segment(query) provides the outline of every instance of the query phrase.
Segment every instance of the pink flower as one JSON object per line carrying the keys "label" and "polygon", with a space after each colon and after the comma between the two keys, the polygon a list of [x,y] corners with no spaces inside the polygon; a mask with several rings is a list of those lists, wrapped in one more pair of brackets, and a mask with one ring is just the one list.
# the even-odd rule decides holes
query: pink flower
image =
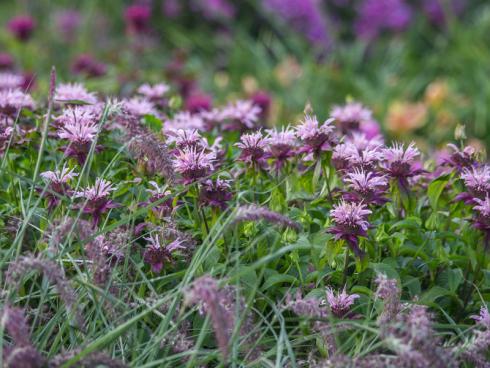
{"label": "pink flower", "polygon": [[81,191],[78,191],[73,194],[73,198],[82,198],[85,202],[75,208],[82,208],[84,213],[92,216],[94,227],[98,225],[102,214],[106,212],[110,209],[118,207],[117,204],[108,198],[110,195],[116,188],[112,186],[111,182],[100,178],[97,178],[94,185],[86,188]]}
{"label": "pink flower", "polygon": [[384,204],[387,200],[384,196],[388,186],[388,179],[384,176],[379,176],[372,172],[367,172],[361,169],[355,169],[354,171],[346,174],[344,181],[347,183],[347,187],[353,192],[348,192],[343,195],[345,200],[356,202],[363,202],[367,204]]}
{"label": "pink flower", "polygon": [[192,94],[186,98],[185,103],[185,109],[191,113],[198,113],[202,111],[207,111],[211,110],[212,106],[212,97],[204,93],[198,92]]}
{"label": "pink flower", "polygon": [[296,137],[295,132],[288,127],[281,130],[272,129],[268,130],[267,129],[268,135],[266,139],[267,145],[267,152],[270,158],[272,158],[275,164],[276,172],[277,174],[288,159],[292,157],[296,154]]}
{"label": "pink flower", "polygon": [[[157,218],[162,219],[169,217],[172,213],[174,209],[174,198],[170,197],[171,192],[164,187],[159,187],[157,183],[153,181],[148,182],[154,189],[146,189],[150,196],[149,200],[140,204],[142,206],[151,206],[151,210]],[[152,204],[156,202],[161,202],[161,203],[157,205]],[[162,203],[160,200],[165,199]]]}
{"label": "pink flower", "polygon": [[456,201],[463,200],[467,204],[474,204],[476,199],[484,199],[490,195],[490,166],[486,165],[478,167],[473,167],[470,169],[464,169],[462,175],[461,173],[461,178],[464,182],[468,192],[464,192],[457,195],[455,199]]}
{"label": "pink flower", "polygon": [[332,109],[331,116],[339,126],[339,127],[343,134],[349,133],[352,131],[356,131],[360,129],[361,124],[372,121],[372,112],[360,103],[356,102],[350,102],[345,105],[341,106],[336,106]]}
{"label": "pink flower", "polygon": [[[84,123],[81,121],[73,121],[67,123],[58,130],[58,137],[62,139],[67,139],[70,143],[62,149],[67,156],[76,158],[81,167],[84,164],[93,141],[94,141],[98,131],[98,127],[92,123]],[[102,147],[96,147],[96,150],[100,150]]]}
{"label": "pink flower", "polygon": [[41,178],[48,184],[47,191],[43,194],[48,200],[48,209],[50,211],[59,205],[60,201],[60,196],[63,196],[69,193],[71,188],[68,184],[68,182],[79,174],[74,173],[74,169],[70,169],[64,166],[61,170],[51,171],[45,171],[40,174]]}
{"label": "pink flower", "polygon": [[333,315],[339,318],[342,318],[348,315],[350,311],[350,307],[354,304],[355,300],[360,296],[356,294],[347,295],[345,287],[340,291],[336,293],[334,291],[332,288],[328,287],[326,290],[326,301],[328,304]]}
{"label": "pink flower", "polygon": [[480,310],[480,311],[479,315],[474,315],[470,317],[470,318],[474,319],[477,323],[483,326],[487,329],[490,329],[490,314],[488,308],[484,306],[482,306]]}
{"label": "pink flower", "polygon": [[10,73],[0,73],[0,90],[14,90],[22,87],[24,83],[24,77],[21,75]]}
{"label": "pink flower", "polygon": [[20,41],[24,42],[29,40],[34,30],[36,25],[34,20],[31,16],[27,15],[21,15],[13,18],[8,22],[7,27],[10,33],[16,37]]}
{"label": "pink flower", "polygon": [[72,64],[71,69],[75,74],[83,74],[89,77],[99,77],[105,75],[107,71],[106,65],[98,61],[89,54],[81,54],[76,58]]}
{"label": "pink flower", "polygon": [[66,125],[94,125],[98,117],[95,112],[91,107],[93,105],[84,105],[80,106],[70,106],[62,111],[61,115],[59,115],[54,119],[57,126],[60,128]]}
{"label": "pink flower", "polygon": [[461,151],[455,144],[448,144],[447,146],[451,151],[446,158],[443,159],[443,163],[448,165],[459,170],[466,168],[468,169],[474,167],[477,163],[477,153],[474,147],[470,146],[466,146]]}
{"label": "pink flower", "polygon": [[185,246],[182,245],[183,242],[181,240],[177,239],[167,244],[163,244],[162,241],[158,235],[153,235],[149,237],[144,239],[148,242],[143,256],[144,262],[150,265],[152,272],[156,273],[160,273],[166,263],[173,262],[173,257],[172,253],[179,249],[185,249]]}
{"label": "pink flower", "polygon": [[187,148],[178,151],[174,160],[174,166],[176,171],[182,175],[184,184],[190,184],[206,177],[214,170],[213,162],[215,161],[215,155],[211,153],[207,153],[204,149],[198,149],[194,147],[192,148]]}
{"label": "pink flower", "polygon": [[224,127],[227,130],[241,130],[257,128],[256,127],[260,117],[261,109],[251,101],[247,100],[239,100],[235,102],[230,104],[223,109],[222,114],[222,119],[227,121]]}
{"label": "pink flower", "polygon": [[144,33],[148,31],[149,27],[149,23],[151,16],[151,9],[149,5],[143,4],[134,4],[126,8],[124,12],[124,19],[126,23],[128,30],[133,33]]}
{"label": "pink flower", "polygon": [[177,130],[169,130],[167,134],[168,134],[167,143],[170,144],[175,143],[175,146],[180,150],[187,148],[205,148],[209,145],[204,138],[195,130],[189,130],[179,129]]}
{"label": "pink flower", "polygon": [[334,206],[330,213],[330,214],[334,223],[327,231],[333,234],[336,240],[342,239],[346,241],[357,256],[363,257],[363,253],[358,246],[358,236],[367,236],[367,231],[369,227],[369,223],[367,220],[367,216],[372,213],[363,203],[350,203],[342,201],[340,204]]}
{"label": "pink flower", "polygon": [[135,97],[128,100],[124,101],[123,106],[124,110],[128,113],[132,115],[137,117],[141,117],[145,115],[152,115],[157,116],[158,114],[153,103],[147,99]]}
{"label": "pink flower", "polygon": [[232,195],[230,181],[218,178],[214,180],[209,179],[204,181],[201,188],[200,195],[200,202],[206,205],[223,209],[227,208],[227,202],[232,199]]}
{"label": "pink flower", "polygon": [[95,93],[87,91],[85,87],[80,83],[67,83],[63,84],[59,84],[56,88],[54,99],[59,102],[70,103],[74,101],[76,102],[79,101],[90,104],[96,104],[97,100]]}
{"label": "pink flower", "polygon": [[159,83],[152,85],[148,84],[144,84],[139,87],[137,91],[138,93],[146,98],[150,101],[155,103],[155,102],[160,100],[164,98],[167,93],[170,89],[170,88],[167,84],[163,83]]}
{"label": "pink flower", "polygon": [[381,165],[385,173],[386,173],[391,177],[397,180],[400,188],[408,193],[409,188],[408,179],[420,174],[424,172],[420,163],[415,159],[421,155],[419,151],[412,142],[406,149],[402,143],[394,143],[392,147],[383,149],[382,152],[382,160]]}
{"label": "pink flower", "polygon": [[240,136],[240,142],[235,144],[235,146],[242,150],[239,159],[249,165],[257,167],[264,167],[265,163],[267,142],[260,131],[259,132],[244,134]]}
{"label": "pink flower", "polygon": [[9,90],[0,90],[0,113],[7,115],[13,116],[19,113],[20,109],[26,109],[33,110],[36,108],[36,104],[30,95],[23,92],[17,89],[13,90],[11,89]]}
{"label": "pink flower", "polygon": [[298,138],[303,141],[304,145],[299,151],[301,153],[307,153],[306,160],[311,160],[314,156],[318,156],[323,151],[331,150],[333,145],[336,143],[337,139],[335,135],[335,130],[332,124],[333,119],[329,119],[320,125],[316,117],[312,116],[306,115],[304,120],[299,126],[295,127]]}
{"label": "pink flower", "polygon": [[173,116],[173,118],[164,122],[164,126],[163,129],[165,133],[171,130],[179,130],[177,129],[191,130],[195,129],[196,130],[201,131],[205,130],[205,124],[203,118],[198,114],[192,114],[188,112],[179,112]]}

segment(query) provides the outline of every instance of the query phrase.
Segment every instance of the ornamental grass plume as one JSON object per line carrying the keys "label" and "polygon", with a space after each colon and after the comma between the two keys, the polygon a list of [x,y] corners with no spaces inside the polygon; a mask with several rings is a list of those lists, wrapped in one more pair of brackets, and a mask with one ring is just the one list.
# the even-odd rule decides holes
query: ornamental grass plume
{"label": "ornamental grass plume", "polygon": [[327,231],[332,234],[336,240],[345,240],[355,255],[362,258],[364,256],[364,252],[359,247],[359,237],[367,237],[367,231],[370,225],[367,220],[367,216],[372,213],[363,203],[350,203],[342,200],[340,203],[334,206],[330,214],[334,223]]}
{"label": "ornamental grass plume", "polygon": [[397,280],[393,279],[388,279],[387,275],[379,273],[374,281],[377,285],[376,298],[383,300],[384,306],[383,311],[380,315],[378,320],[378,324],[381,325],[384,323],[394,320],[401,309],[401,305],[400,300],[401,292],[398,286]]}
{"label": "ornamental grass plume", "polygon": [[82,209],[83,213],[87,214],[91,217],[94,228],[99,224],[102,214],[110,210],[111,209],[120,206],[113,201],[109,197],[112,191],[116,190],[116,189],[111,182],[101,178],[97,178],[94,185],[73,193],[73,198],[82,198],[83,202],[76,206],[76,208]]}
{"label": "ornamental grass plume", "polygon": [[185,148],[182,150],[177,151],[173,163],[175,169],[182,177],[184,184],[191,184],[205,178],[213,172],[214,168],[215,154],[208,152],[203,148],[201,149],[193,147],[194,148]]}
{"label": "ornamental grass plume", "polygon": [[160,273],[164,266],[168,263],[174,263],[173,253],[178,250],[185,249],[185,247],[182,240],[178,239],[178,238],[170,242],[166,242],[161,235],[157,234],[153,234],[148,237],[144,238],[147,242],[143,257],[145,263],[149,264],[151,268],[152,272],[156,273],[156,274]]}
{"label": "ornamental grass plume", "polygon": [[301,231],[302,228],[300,224],[279,213],[270,210],[264,207],[260,207],[256,205],[247,205],[238,207],[237,211],[236,216],[232,223],[237,224],[247,221],[252,221],[256,222],[262,220],[285,227],[289,227],[297,231]]}
{"label": "ornamental grass plume", "polygon": [[68,182],[79,174],[74,172],[74,168],[70,169],[64,166],[61,170],[51,171],[45,171],[40,174],[41,178],[46,182],[47,188],[44,194],[48,201],[48,210],[51,211],[59,205],[61,201],[61,197],[65,196],[70,194],[71,188],[68,183]]}
{"label": "ornamental grass plume", "polygon": [[337,139],[334,126],[332,125],[333,119],[329,119],[322,124],[320,124],[315,116],[306,115],[304,119],[299,125],[295,127],[297,136],[303,144],[299,149],[297,153],[306,153],[305,160],[309,161],[314,159],[318,159],[322,151],[330,151],[337,142]]}

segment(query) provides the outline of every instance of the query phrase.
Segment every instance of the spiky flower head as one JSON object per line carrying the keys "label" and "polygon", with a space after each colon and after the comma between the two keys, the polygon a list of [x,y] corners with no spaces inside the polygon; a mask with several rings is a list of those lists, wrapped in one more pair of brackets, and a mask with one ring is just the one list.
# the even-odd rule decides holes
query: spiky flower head
{"label": "spiky flower head", "polygon": [[240,138],[240,142],[236,143],[235,146],[242,150],[239,159],[240,160],[250,165],[261,167],[265,166],[266,151],[267,141],[263,136],[261,131],[256,131],[258,132],[243,134]]}
{"label": "spiky flower head", "polygon": [[134,97],[123,102],[123,109],[128,113],[132,115],[137,117],[141,117],[145,115],[159,115],[155,108],[154,104],[149,100],[145,98]]}
{"label": "spiky flower head", "polygon": [[139,87],[137,91],[140,94],[147,98],[148,100],[153,101],[159,100],[163,98],[167,93],[170,89],[170,88],[167,84],[163,83],[160,83],[152,85],[148,84],[144,84]]}
{"label": "spiky flower head", "polygon": [[312,160],[314,155],[318,156],[323,151],[331,150],[333,145],[336,143],[337,139],[334,126],[332,125],[333,119],[329,119],[322,124],[320,124],[315,116],[306,115],[301,124],[295,127],[298,138],[302,141],[303,145],[298,152],[307,153],[306,160]]}
{"label": "spiky flower head", "polygon": [[261,109],[250,100],[238,100],[237,102],[231,103],[223,109],[222,114],[222,119],[227,121],[224,127],[227,130],[240,130],[251,129],[256,128],[260,117]]}
{"label": "spiky flower head", "polygon": [[350,102],[345,105],[341,106],[334,106],[331,112],[331,116],[338,125],[342,133],[346,134],[354,131],[358,131],[361,125],[366,122],[372,121],[372,112],[368,108],[364,107],[361,103],[355,102]]}
{"label": "spiky flower head", "polygon": [[7,90],[0,90],[0,113],[10,116],[14,116],[19,113],[20,110],[25,109],[33,110],[36,108],[36,104],[30,95],[25,93],[18,89],[11,89]]}
{"label": "spiky flower head", "polygon": [[177,152],[173,162],[175,170],[182,176],[184,184],[190,184],[206,177],[214,170],[214,165],[215,157],[213,153],[209,153],[204,149],[198,149],[195,147],[190,148],[186,148]]}
{"label": "spiky flower head", "polygon": [[94,109],[92,105],[86,105],[80,106],[69,106],[65,109],[63,109],[62,113],[55,118],[55,122],[58,127],[61,127],[65,125],[93,125],[97,121],[98,115]]}
{"label": "spiky flower head", "polygon": [[178,250],[185,248],[181,240],[177,239],[169,243],[165,243],[163,239],[157,234],[153,234],[146,238],[144,238],[147,242],[146,248],[143,256],[145,263],[150,264],[152,272],[156,273],[160,273],[166,263],[173,263],[173,253]]}
{"label": "spiky flower head", "polygon": [[169,130],[167,133],[167,142],[170,146],[170,144],[174,143],[177,149],[182,150],[186,148],[199,148],[201,149],[207,147],[208,145],[204,138],[194,129],[190,130],[184,129],[178,129],[176,130]]}
{"label": "spiky flower head", "polygon": [[204,181],[200,193],[200,201],[205,205],[225,209],[228,201],[232,200],[232,195],[230,181],[224,179],[218,178],[215,180],[209,179]]}
{"label": "spiky flower head", "polygon": [[94,104],[97,103],[97,98],[94,92],[88,92],[86,88],[80,83],[65,83],[57,86],[56,89],[54,98],[57,102],[68,103],[81,101],[82,102],[90,104]]}
{"label": "spiky flower head", "polygon": [[334,223],[328,230],[328,232],[332,233],[337,241],[338,240],[342,239],[346,241],[357,256],[362,256],[363,254],[358,245],[358,236],[367,236],[367,231],[369,227],[369,223],[367,220],[368,215],[372,213],[363,203],[351,203],[343,201],[333,207],[330,214]]}
{"label": "spiky flower head", "polygon": [[447,165],[460,171],[464,169],[469,169],[473,167],[477,164],[478,160],[477,153],[475,148],[471,146],[467,146],[460,150],[456,145],[452,144],[448,144],[447,146],[450,150],[448,157],[442,160]]}
{"label": "spiky flower head", "polygon": [[382,150],[382,158],[381,165],[384,172],[392,178],[396,179],[401,189],[408,192],[409,188],[408,179],[420,174],[424,172],[420,162],[416,160],[420,155],[420,153],[413,142],[406,147],[400,143],[395,143],[390,147]]}
{"label": "spiky flower head", "polygon": [[287,160],[295,155],[296,151],[296,137],[295,133],[291,128],[287,127],[280,130],[275,129],[271,129],[267,130],[268,135],[266,139],[268,156],[273,159],[276,168],[276,172],[280,172],[279,171]]}
{"label": "spiky flower head", "polygon": [[163,133],[167,133],[168,131],[181,129],[186,130],[196,130],[200,131],[205,130],[206,126],[204,121],[200,114],[192,114],[189,112],[183,111],[185,112],[180,112],[174,115],[172,119],[164,121]]}
{"label": "spiky flower head", "polygon": [[[150,181],[149,183],[152,187],[152,189],[146,189],[150,196],[149,200],[140,204],[142,206],[151,206],[152,211],[157,218],[162,219],[166,218],[170,216],[174,209],[174,199],[170,196],[172,192],[165,187],[161,187],[154,181]],[[157,205],[151,205],[156,202],[162,202]]]}
{"label": "spiky flower head", "polygon": [[74,172],[74,168],[70,169],[64,166],[61,170],[49,171],[42,172],[40,175],[46,183],[54,185],[60,185],[68,183],[68,182],[79,174]]}
{"label": "spiky flower head", "polygon": [[490,165],[484,165],[477,167],[473,167],[469,169],[464,169],[461,175],[466,187],[467,191],[459,194],[456,198],[456,200],[464,200],[468,204],[475,203],[475,198],[480,199],[484,199],[490,195]]}
{"label": "spiky flower head", "polygon": [[108,211],[112,208],[118,207],[118,205],[109,198],[112,191],[116,190],[116,189],[111,182],[101,178],[97,178],[94,185],[86,188],[81,191],[74,192],[73,197],[76,198],[82,198],[83,202],[76,208],[82,208],[84,213],[85,213],[92,217],[93,225],[96,226],[99,222],[102,214]]}
{"label": "spiky flower head", "polygon": [[[82,121],[70,121],[58,130],[58,137],[62,139],[67,139],[70,143],[62,149],[67,156],[76,158],[81,167],[84,164],[92,144],[96,137],[98,132],[98,128],[95,124],[85,123]],[[102,147],[96,147],[97,151]]]}
{"label": "spiky flower head", "polygon": [[351,307],[359,296],[358,294],[347,294],[345,286],[342,290],[335,293],[333,289],[327,286],[326,293],[326,301],[329,307],[332,314],[339,318],[342,318],[348,316]]}
{"label": "spiky flower head", "polygon": [[14,90],[19,88],[23,86],[24,82],[24,77],[20,75],[6,72],[4,73],[0,73],[0,90]]}
{"label": "spiky flower head", "polygon": [[363,202],[367,204],[382,204],[387,201],[384,195],[386,192],[388,185],[387,177],[378,175],[372,172],[368,172],[361,169],[354,169],[354,171],[346,174],[344,181],[351,192],[344,193],[344,199],[355,202]]}

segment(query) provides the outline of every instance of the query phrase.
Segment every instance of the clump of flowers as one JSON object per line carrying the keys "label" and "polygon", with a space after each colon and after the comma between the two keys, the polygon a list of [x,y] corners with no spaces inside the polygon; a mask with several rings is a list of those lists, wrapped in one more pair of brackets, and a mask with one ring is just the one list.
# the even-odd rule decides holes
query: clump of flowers
{"label": "clump of flowers", "polygon": [[60,197],[70,194],[71,189],[67,182],[79,175],[74,172],[74,168],[70,169],[64,166],[61,170],[51,171],[46,171],[41,173],[40,175],[44,180],[46,182],[47,186],[46,190],[44,194],[48,201],[48,210],[50,211],[57,207],[61,201]]}
{"label": "clump of flowers", "polygon": [[267,149],[268,157],[271,158],[274,164],[276,172],[276,175],[278,175],[280,170],[282,169],[286,162],[296,154],[296,136],[294,131],[289,128],[284,128],[281,130],[271,129],[267,131],[268,135],[266,139],[267,145]]}
{"label": "clump of flowers", "polygon": [[385,176],[380,176],[372,172],[367,172],[361,169],[356,169],[352,172],[350,172],[345,175],[344,180],[349,190],[343,194],[343,198],[347,201],[352,202],[381,205],[388,201],[388,200],[385,196],[388,186],[388,181]]}
{"label": "clump of flowers", "polygon": [[253,133],[249,133],[241,135],[240,141],[234,145],[239,148],[241,151],[239,158],[239,160],[244,162],[248,165],[254,168],[264,168],[266,164],[266,160],[267,156],[266,152],[267,146],[267,140],[265,139],[260,131]]}
{"label": "clump of flowers", "polygon": [[319,123],[316,117],[307,115],[304,119],[301,124],[296,127],[296,133],[298,137],[302,142],[303,146],[299,148],[298,153],[306,153],[305,160],[310,160],[319,156],[322,151],[332,150],[333,145],[336,143],[337,139],[335,132],[334,126],[332,125],[333,119],[329,119],[322,124]]}
{"label": "clump of flowers", "polygon": [[210,179],[203,181],[200,192],[200,200],[202,204],[213,207],[223,209],[227,208],[227,202],[231,200],[233,195],[232,196],[230,181],[219,178],[215,180]]}
{"label": "clump of flowers", "polygon": [[331,216],[334,223],[327,231],[333,234],[336,240],[345,240],[356,256],[362,257],[364,255],[358,244],[358,237],[367,237],[367,231],[370,225],[367,219],[368,215],[372,213],[363,203],[351,203],[343,201],[339,204],[334,206],[331,212]]}
{"label": "clump of flowers", "polygon": [[84,213],[92,217],[93,226],[95,227],[99,224],[102,214],[110,210],[119,206],[109,198],[112,191],[116,190],[116,189],[111,182],[101,178],[97,178],[94,185],[86,188],[81,191],[77,191],[73,194],[74,198],[82,198],[84,202],[77,206],[77,208],[81,208]]}

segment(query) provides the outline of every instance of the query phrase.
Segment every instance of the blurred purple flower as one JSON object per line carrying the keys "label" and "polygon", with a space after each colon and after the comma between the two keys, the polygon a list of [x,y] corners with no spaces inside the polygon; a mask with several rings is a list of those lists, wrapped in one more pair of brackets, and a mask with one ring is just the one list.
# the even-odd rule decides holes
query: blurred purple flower
{"label": "blurred purple flower", "polygon": [[[156,182],[150,180],[149,184],[154,188],[152,189],[146,189],[150,196],[149,200],[140,204],[143,206],[152,206],[151,210],[158,219],[162,219],[167,218],[171,215],[174,209],[174,204],[173,206],[174,198],[170,197],[171,192],[164,187],[160,187]],[[157,205],[152,204],[160,201],[165,198],[166,198],[163,202]]]}
{"label": "blurred purple flower", "polygon": [[86,54],[81,54],[74,60],[72,64],[71,69],[74,74],[83,74],[89,77],[99,77],[105,75],[107,71],[106,65],[100,62],[95,59],[90,55]]}
{"label": "blurred purple flower", "polygon": [[239,148],[241,151],[240,158],[238,159],[255,168],[261,168],[265,166],[266,152],[267,142],[260,131],[254,133],[242,134],[239,142],[234,145]]}
{"label": "blurred purple flower", "polygon": [[372,213],[363,203],[350,203],[343,201],[341,203],[334,206],[330,213],[331,216],[334,223],[328,230],[328,232],[333,234],[336,240],[345,240],[356,256],[362,257],[363,253],[358,245],[358,236],[366,237],[369,226],[369,222],[367,220],[367,216]]}
{"label": "blurred purple flower", "polygon": [[72,101],[81,101],[89,104],[93,104],[97,103],[97,98],[94,92],[88,92],[84,86],[80,83],[65,83],[57,86],[56,89],[54,98],[57,102],[61,102],[68,103]]}
{"label": "blurred purple flower", "polygon": [[77,32],[81,24],[82,18],[80,12],[76,10],[72,9],[66,9],[58,11],[54,14],[54,20],[58,32],[63,38],[65,42],[70,42],[74,40]]}
{"label": "blurred purple flower", "polygon": [[185,100],[185,109],[191,113],[198,113],[202,111],[207,111],[211,110],[212,106],[212,96],[201,92],[194,92],[188,96]]}
{"label": "blurred purple flower", "polygon": [[149,23],[151,16],[151,8],[148,4],[139,3],[127,7],[124,12],[124,18],[128,31],[131,33],[139,34],[147,32],[149,29]]}
{"label": "blurred purple flower", "polygon": [[460,171],[466,168],[468,169],[477,165],[477,153],[474,147],[470,146],[466,146],[461,151],[455,144],[448,144],[447,146],[451,151],[442,160],[443,163],[447,165]]}
{"label": "blurred purple flower", "polygon": [[8,73],[0,72],[0,90],[12,90],[19,89],[23,86],[24,82],[24,78],[22,75],[6,72]]}
{"label": "blurred purple flower", "polygon": [[198,149],[203,149],[208,147],[208,144],[204,138],[199,134],[197,130],[193,129],[191,130],[180,129],[176,130],[169,130],[167,133],[167,142],[170,146],[173,142],[178,150],[195,148]]}
{"label": "blurred purple flower", "polygon": [[31,37],[36,25],[35,21],[31,16],[27,15],[21,15],[13,18],[8,22],[7,27],[10,33],[18,39],[19,41],[24,42],[28,41]]}
{"label": "blurred purple flower", "polygon": [[337,124],[340,130],[344,134],[353,133],[351,132],[360,131],[360,127],[364,124],[373,122],[372,116],[372,112],[367,108],[360,103],[356,102],[350,102],[346,104],[341,106],[334,106],[331,112],[331,117]]}
{"label": "blurred purple flower", "polygon": [[21,109],[26,109],[33,110],[36,108],[36,104],[30,95],[25,93],[18,89],[14,90],[10,89],[11,90],[0,90],[0,114],[4,114],[8,116],[14,117],[18,114]]}
{"label": "blurred purple flower", "polygon": [[475,205],[473,208],[474,212],[473,219],[473,224],[475,228],[483,232],[485,239],[485,248],[487,251],[490,247],[490,197],[488,196],[483,200],[478,198],[474,198]]}
{"label": "blurred purple flower", "polygon": [[[85,123],[82,121],[75,121],[64,124],[58,131],[58,137],[62,139],[66,139],[70,142],[68,144],[60,149],[69,157],[74,157],[82,167],[85,162],[88,154],[98,132],[98,127],[93,123]],[[99,151],[103,148],[100,146],[95,146],[96,151]]]}
{"label": "blurred purple flower", "polygon": [[390,31],[399,32],[405,30],[410,24],[412,17],[412,11],[408,4],[403,0],[363,0],[360,5],[358,18],[356,21],[355,28],[358,36],[364,39],[371,40],[379,36],[382,31]]}
{"label": "blurred purple flower", "polygon": [[258,123],[261,111],[260,107],[256,105],[250,100],[240,100],[229,104],[222,110],[222,115],[221,119],[225,121],[224,128],[226,130],[237,130],[244,131],[242,130],[252,129],[256,128]]}
{"label": "blurred purple flower", "polygon": [[162,11],[165,16],[169,18],[174,18],[178,17],[181,13],[182,11],[182,7],[180,1],[182,0],[163,0],[162,3]]}
{"label": "blurred purple flower", "polygon": [[200,195],[200,201],[205,205],[223,209],[227,208],[227,202],[231,200],[233,196],[231,190],[230,181],[218,178],[214,180],[209,179],[204,181],[201,188]]}
{"label": "blurred purple flower", "polygon": [[135,97],[123,101],[123,108],[125,112],[135,117],[141,118],[145,115],[149,115],[158,116],[158,112],[155,107],[153,103],[149,100],[145,98]]}
{"label": "blurred purple flower", "polygon": [[436,25],[440,26],[444,25],[446,21],[446,17],[448,12],[453,16],[457,16],[461,14],[466,6],[468,1],[466,0],[424,0],[422,3],[422,8],[425,13],[430,21]]}
{"label": "blurred purple flower", "polygon": [[272,101],[272,99],[270,95],[265,91],[259,90],[252,94],[250,98],[253,104],[254,104],[260,108],[260,118],[263,119],[267,118],[270,108]]}
{"label": "blurred purple flower", "polygon": [[234,17],[235,13],[235,8],[232,3],[227,0],[193,0],[191,4],[192,8],[196,11],[203,15],[205,18],[213,20],[218,19],[230,19]]}
{"label": "blurred purple flower", "polygon": [[9,54],[5,52],[0,52],[0,70],[11,70],[14,65],[14,61],[13,57]]}

